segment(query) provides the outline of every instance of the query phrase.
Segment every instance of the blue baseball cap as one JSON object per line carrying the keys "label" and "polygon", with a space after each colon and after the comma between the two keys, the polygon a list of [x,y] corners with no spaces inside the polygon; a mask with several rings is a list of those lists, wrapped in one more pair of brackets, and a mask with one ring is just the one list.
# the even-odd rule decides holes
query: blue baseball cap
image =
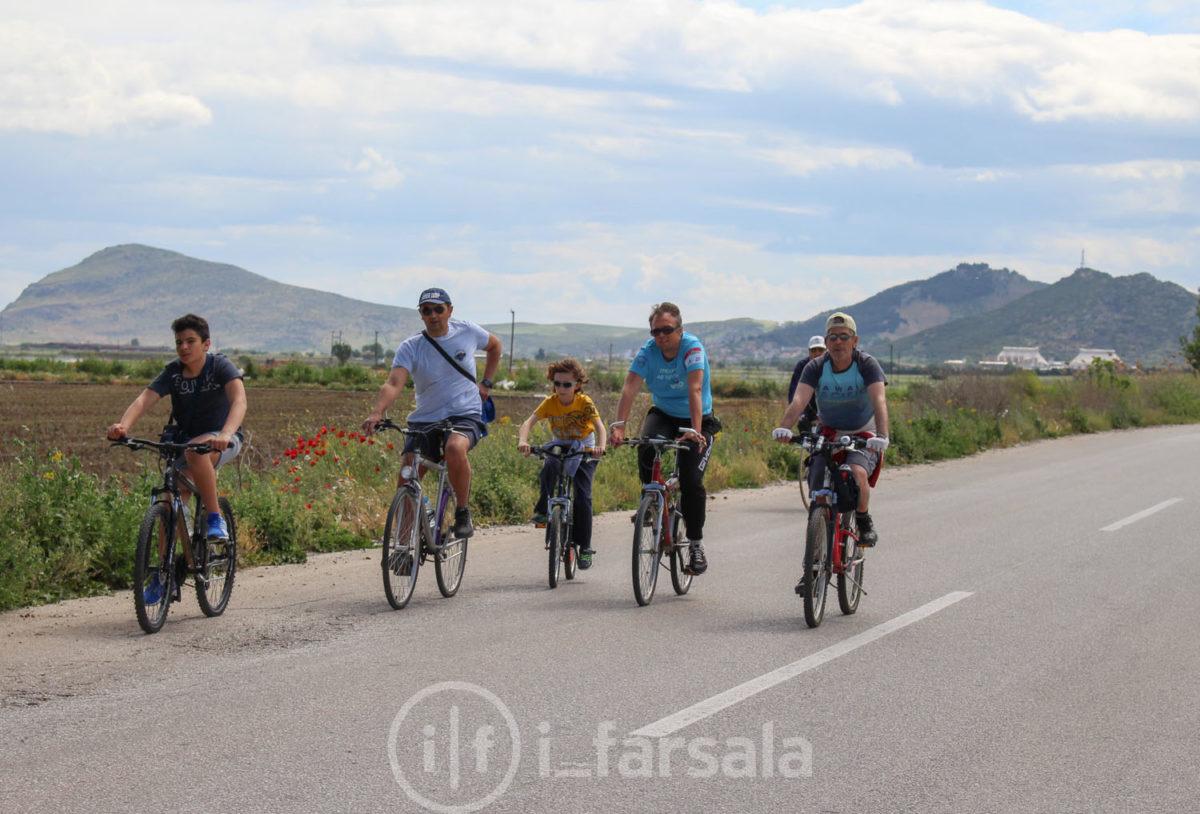
{"label": "blue baseball cap", "polygon": [[434,302],[448,305],[452,304],[449,294],[444,289],[438,288],[430,288],[423,291],[420,295],[417,306],[418,307],[426,303]]}

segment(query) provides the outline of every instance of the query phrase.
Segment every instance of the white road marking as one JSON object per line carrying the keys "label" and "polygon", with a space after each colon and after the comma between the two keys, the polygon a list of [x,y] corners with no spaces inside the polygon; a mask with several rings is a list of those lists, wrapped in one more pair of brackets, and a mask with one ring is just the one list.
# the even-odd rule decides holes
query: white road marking
{"label": "white road marking", "polygon": [[971,592],[957,591],[951,593],[790,664],[780,667],[645,726],[631,733],[632,737],[660,738],[665,737],[737,703],[853,651],[867,644],[914,623],[972,595]]}
{"label": "white road marking", "polygon": [[1145,518],[1183,500],[1177,497],[1162,502],[1142,511],[1129,516],[1100,529],[1105,532],[1114,531]]}

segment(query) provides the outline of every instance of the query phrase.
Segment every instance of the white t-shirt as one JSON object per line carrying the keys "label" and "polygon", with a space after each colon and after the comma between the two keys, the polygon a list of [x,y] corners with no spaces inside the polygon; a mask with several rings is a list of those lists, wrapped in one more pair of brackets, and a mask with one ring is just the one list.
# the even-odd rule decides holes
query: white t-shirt
{"label": "white t-shirt", "polygon": [[[478,386],[453,367],[430,343],[422,334],[418,333],[404,341],[396,351],[392,366],[405,368],[413,379],[416,397],[416,407],[408,417],[409,422],[436,422],[452,416],[466,416],[481,417],[482,407]],[[473,322],[462,320],[450,320],[446,336],[432,337],[466,372],[475,373],[474,354],[476,350],[485,348],[491,338],[489,332]]]}

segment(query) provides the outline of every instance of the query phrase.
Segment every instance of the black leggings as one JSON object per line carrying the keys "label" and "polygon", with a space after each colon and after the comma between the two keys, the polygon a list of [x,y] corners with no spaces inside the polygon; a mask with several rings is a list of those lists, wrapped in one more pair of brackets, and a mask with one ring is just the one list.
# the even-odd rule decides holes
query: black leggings
{"label": "black leggings", "polygon": [[[702,453],[695,442],[687,442],[688,449],[679,450],[680,507],[686,527],[686,534],[689,541],[698,541],[702,539],[706,513],[706,490],[703,484],[703,475],[708,462],[717,425],[713,414],[704,415],[700,430],[707,443]],[[671,416],[654,406],[648,413],[642,427],[642,436],[674,439],[678,437],[680,428],[691,426],[691,419]],[[638,454],[639,474],[642,483],[648,483],[652,476],[654,452],[652,448],[641,447]]]}

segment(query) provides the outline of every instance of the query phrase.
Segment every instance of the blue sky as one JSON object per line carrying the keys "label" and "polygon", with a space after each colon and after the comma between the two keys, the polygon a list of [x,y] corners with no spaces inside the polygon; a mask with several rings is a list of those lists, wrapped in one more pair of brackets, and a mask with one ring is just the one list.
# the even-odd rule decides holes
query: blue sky
{"label": "blue sky", "polygon": [[489,0],[164,2],[143,0],[0,2],[0,307],[16,298],[25,286],[104,247],[133,241],[240,266],[273,279],[381,303],[412,306],[421,287],[442,284],[455,298],[457,316],[488,322],[589,322],[640,326],[651,302],[676,300],[688,320],[733,318],[799,319],[965,262],[988,262],[1049,283],[1071,273],[1085,250],[1088,265],[1120,276],[1144,271],[1193,289],[1200,285],[1200,3],[1167,0],[763,2],[720,0]]}

